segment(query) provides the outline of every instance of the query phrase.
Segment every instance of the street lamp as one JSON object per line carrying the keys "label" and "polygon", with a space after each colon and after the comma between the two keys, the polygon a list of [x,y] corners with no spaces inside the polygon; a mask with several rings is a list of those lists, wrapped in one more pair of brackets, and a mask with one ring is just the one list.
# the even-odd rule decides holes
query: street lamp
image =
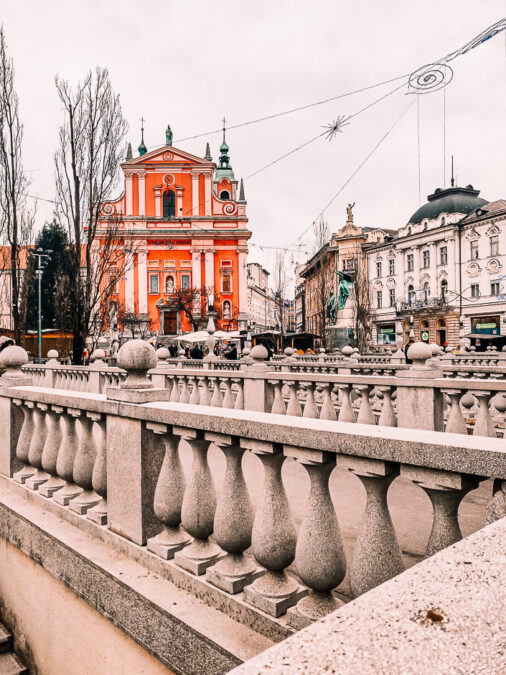
{"label": "street lamp", "polygon": [[35,273],[38,281],[38,363],[42,364],[42,330],[41,326],[42,320],[41,295],[41,288],[42,276],[44,267],[52,252],[52,250],[44,250],[39,248],[32,254],[38,259],[37,268]]}

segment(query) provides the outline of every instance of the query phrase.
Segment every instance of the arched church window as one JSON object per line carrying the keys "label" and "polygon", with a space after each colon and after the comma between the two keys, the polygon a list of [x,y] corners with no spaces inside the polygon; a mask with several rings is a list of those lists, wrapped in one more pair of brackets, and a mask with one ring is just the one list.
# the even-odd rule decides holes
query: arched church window
{"label": "arched church window", "polygon": [[176,203],[175,196],[175,192],[172,190],[166,189],[163,194],[163,218],[171,218],[175,217],[175,201]]}
{"label": "arched church window", "polygon": [[174,291],[174,279],[171,275],[166,278],[165,285],[165,289],[166,293],[173,293]]}
{"label": "arched church window", "polygon": [[226,319],[231,319],[231,305],[230,301],[227,300],[223,302],[223,318]]}
{"label": "arched church window", "polygon": [[230,198],[230,193],[226,190],[222,190],[220,193],[220,199],[223,200],[229,200]]}

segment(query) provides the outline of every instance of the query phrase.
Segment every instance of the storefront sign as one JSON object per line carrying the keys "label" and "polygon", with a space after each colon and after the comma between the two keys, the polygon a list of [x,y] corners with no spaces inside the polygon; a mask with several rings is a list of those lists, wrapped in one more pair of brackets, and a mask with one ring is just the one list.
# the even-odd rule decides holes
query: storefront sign
{"label": "storefront sign", "polygon": [[499,328],[500,322],[498,316],[489,316],[487,317],[476,317],[472,318],[471,323],[471,329],[473,333],[480,333],[492,335],[499,335],[500,331]]}

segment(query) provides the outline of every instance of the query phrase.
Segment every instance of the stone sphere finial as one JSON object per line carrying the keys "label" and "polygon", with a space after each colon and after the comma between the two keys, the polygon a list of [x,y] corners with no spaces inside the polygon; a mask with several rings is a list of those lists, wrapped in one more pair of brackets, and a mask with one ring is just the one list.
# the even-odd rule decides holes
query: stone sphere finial
{"label": "stone sphere finial", "polygon": [[26,350],[19,346],[15,345],[12,345],[5,348],[0,354],[0,364],[6,367],[5,377],[21,377],[25,375],[20,368],[27,363],[29,359]]}
{"label": "stone sphere finial", "polygon": [[57,350],[52,349],[47,352],[47,355],[48,359],[46,363],[48,364],[46,365],[52,365],[59,364],[58,358],[59,354]]}
{"label": "stone sphere finial", "polygon": [[441,350],[440,346],[435,343],[430,343],[429,346],[431,349],[432,353],[432,357],[434,357],[439,355],[442,353]]}
{"label": "stone sphere finial", "polygon": [[349,345],[347,345],[342,348],[341,353],[347,358],[352,357],[350,356],[354,353],[354,349]]}
{"label": "stone sphere finial", "polygon": [[289,357],[294,353],[294,349],[288,346],[284,350],[284,354]]}
{"label": "stone sphere finial", "polygon": [[161,364],[165,364],[170,357],[170,353],[168,349],[166,347],[162,347],[156,350],[157,363]]}
{"label": "stone sphere finial", "polygon": [[104,350],[102,349],[95,349],[93,353],[91,354],[90,361],[94,364],[92,365],[98,366],[105,365],[104,359],[106,355]]}
{"label": "stone sphere finial", "polygon": [[134,339],[125,343],[118,352],[117,357],[117,365],[127,371],[127,378],[121,385],[121,389],[145,389],[154,387],[152,383],[147,376],[147,372],[152,368],[156,367],[157,361],[156,353],[154,347],[147,342],[140,339]]}
{"label": "stone sphere finial", "polygon": [[268,356],[268,352],[264,345],[257,345],[253,347],[250,353],[250,357],[254,359],[255,362],[262,362],[266,360]]}
{"label": "stone sphere finial", "polygon": [[245,357],[249,356],[251,351],[249,347],[244,347],[246,348],[242,349],[242,356]]}
{"label": "stone sphere finial", "polygon": [[415,342],[408,348],[407,353],[407,357],[413,361],[413,365],[412,368],[421,368],[425,367],[425,362],[432,357],[432,348],[427,344],[423,342]]}

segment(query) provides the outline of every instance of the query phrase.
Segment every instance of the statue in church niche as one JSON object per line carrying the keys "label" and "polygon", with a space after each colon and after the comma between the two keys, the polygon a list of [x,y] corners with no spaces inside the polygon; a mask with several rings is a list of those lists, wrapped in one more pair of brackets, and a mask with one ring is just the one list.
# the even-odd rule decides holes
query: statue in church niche
{"label": "statue in church niche", "polygon": [[329,318],[330,325],[335,325],[337,318],[337,302],[333,290],[331,290],[327,301],[326,308],[326,313],[328,320]]}
{"label": "statue in church niche", "polygon": [[349,203],[347,207],[347,222],[352,223],[353,223],[353,215],[352,210],[355,205],[355,202],[351,204]]}

